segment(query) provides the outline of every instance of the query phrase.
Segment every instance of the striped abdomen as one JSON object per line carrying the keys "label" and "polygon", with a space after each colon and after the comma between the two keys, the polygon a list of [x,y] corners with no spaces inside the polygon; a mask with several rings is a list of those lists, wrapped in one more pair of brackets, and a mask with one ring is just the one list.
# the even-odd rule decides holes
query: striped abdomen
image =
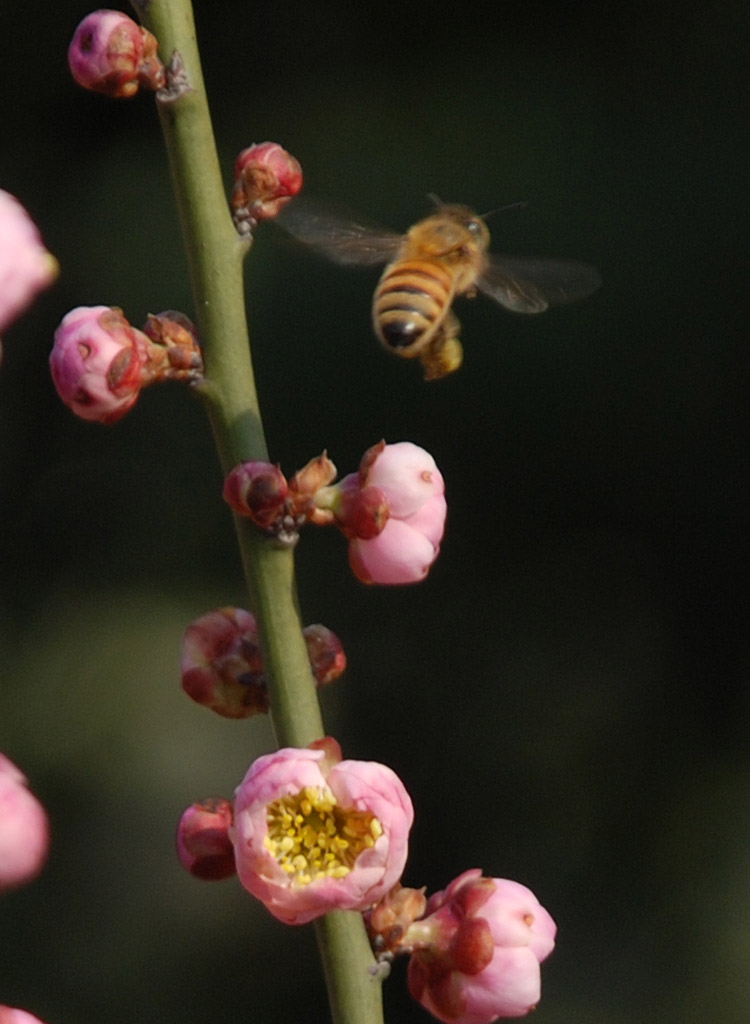
{"label": "striped abdomen", "polygon": [[402,356],[416,356],[428,342],[444,319],[453,300],[454,282],[453,274],[439,263],[417,259],[407,259],[393,262],[386,268],[376,289],[373,304],[373,322],[375,331],[382,344]]}

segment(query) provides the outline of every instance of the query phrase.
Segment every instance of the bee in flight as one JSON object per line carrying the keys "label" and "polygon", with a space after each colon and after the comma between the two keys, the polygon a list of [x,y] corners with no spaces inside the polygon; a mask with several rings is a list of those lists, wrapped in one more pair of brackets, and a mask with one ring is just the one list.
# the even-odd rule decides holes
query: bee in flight
{"label": "bee in flight", "polygon": [[570,302],[587,296],[602,283],[595,269],[585,264],[566,261],[519,259],[488,254],[490,235],[484,219],[463,205],[443,204],[434,197],[436,211],[413,225],[405,235],[373,229],[293,205],[280,217],[280,223],[291,235],[323,252],[338,263],[366,265],[387,262],[374,294],[372,312],[374,332],[384,348],[403,358],[419,358],[427,380],[439,379],[460,368],[463,356],[459,321],[451,309],[456,296],[475,297],[477,289],[515,313],[541,313],[551,305]]}

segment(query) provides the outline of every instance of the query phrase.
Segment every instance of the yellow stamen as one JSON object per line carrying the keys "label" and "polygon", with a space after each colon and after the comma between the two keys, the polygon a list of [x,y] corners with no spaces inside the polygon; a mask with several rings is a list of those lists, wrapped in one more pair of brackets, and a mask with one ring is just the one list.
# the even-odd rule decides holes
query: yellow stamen
{"label": "yellow stamen", "polygon": [[339,879],[349,874],[361,852],[374,846],[375,842],[383,833],[382,825],[371,812],[339,807],[332,793],[324,788],[305,787],[304,791],[278,799],[267,806],[268,833],[265,839],[265,845],[296,887],[306,886],[314,880],[328,877]]}

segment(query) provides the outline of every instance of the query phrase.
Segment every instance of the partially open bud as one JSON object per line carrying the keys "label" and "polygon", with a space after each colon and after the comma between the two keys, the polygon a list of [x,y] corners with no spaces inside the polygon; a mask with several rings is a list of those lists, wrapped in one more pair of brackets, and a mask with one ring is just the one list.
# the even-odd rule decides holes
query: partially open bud
{"label": "partially open bud", "polygon": [[236,225],[241,234],[250,234],[259,221],[276,217],[285,204],[301,190],[303,182],[302,170],[299,162],[278,144],[270,142],[249,146],[237,156],[235,163],[235,183],[232,198],[232,205]]}
{"label": "partially open bud", "polygon": [[403,940],[415,949],[410,959],[408,979],[411,993],[429,1012],[447,1024],[488,1024],[500,1017],[521,1017],[535,1008],[541,993],[540,964],[554,948],[556,929],[555,923],[530,890],[513,881],[483,877],[479,868],[465,872],[451,883],[447,889],[432,896],[427,903],[426,915],[407,929]]}
{"label": "partially open bud", "polygon": [[68,50],[69,67],[76,82],[86,88],[117,98],[128,98],[134,95],[140,87],[153,90],[162,89],[165,84],[165,71],[157,53],[157,41],[154,36],[122,12],[104,9],[93,12],[84,18],[77,28]]}
{"label": "partially open bud", "polygon": [[204,880],[218,880],[230,877],[236,873],[233,845],[228,835],[233,819],[232,803],[224,798],[210,798],[187,807],[181,818],[177,829],[176,844],[178,858],[185,869],[195,877]]}
{"label": "partially open bud", "polygon": [[29,306],[38,293],[48,287],[56,278],[59,268],[56,260],[44,247],[39,232],[23,206],[10,193],[0,190],[0,335]]}
{"label": "partially open bud", "polygon": [[[446,513],[443,478],[431,456],[423,449],[409,442],[390,444],[380,442],[364,454],[356,482],[359,488],[362,507],[353,506],[356,511],[379,509],[377,503],[370,504],[365,497],[368,492],[384,496],[388,515],[381,528],[368,535],[359,524],[360,533],[350,532],[349,558],[351,567],[360,580],[367,583],[398,584],[417,582],[426,576],[439,551],[443,533]],[[352,488],[353,482],[347,477],[346,485]],[[376,527],[379,521],[376,517],[371,523]]]}

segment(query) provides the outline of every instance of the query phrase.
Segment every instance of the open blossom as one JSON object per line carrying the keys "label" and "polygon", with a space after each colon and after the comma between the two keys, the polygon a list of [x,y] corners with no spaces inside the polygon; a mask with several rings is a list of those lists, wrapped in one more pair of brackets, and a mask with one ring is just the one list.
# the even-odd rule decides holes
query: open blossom
{"label": "open blossom", "polygon": [[85,88],[117,98],[130,98],[142,87],[155,90],[165,85],[165,71],[157,53],[157,42],[154,36],[121,11],[101,9],[88,14],[78,26],[68,49],[68,61],[71,72],[77,83]]}
{"label": "open blossom", "polygon": [[27,1011],[21,1009],[0,1005],[0,1024],[44,1024],[41,1020]]}
{"label": "open blossom", "polygon": [[488,1024],[500,1017],[521,1017],[533,1010],[541,995],[540,964],[554,948],[556,924],[529,889],[517,882],[483,877],[478,868],[463,873],[444,890],[429,898],[425,917],[411,925],[405,934],[415,950],[410,959],[408,977],[410,992],[429,1012],[447,1024]]}
{"label": "open blossom", "polygon": [[57,276],[58,266],[53,256],[45,249],[38,230],[22,205],[8,192],[0,190],[0,335],[29,306],[37,294],[49,286]]}
{"label": "open blossom", "polygon": [[47,856],[49,841],[49,831],[47,815],[41,804],[28,788],[25,776],[8,758],[0,753],[0,890],[21,885],[30,881],[39,873]]}
{"label": "open blossom", "polygon": [[383,511],[377,500],[378,493],[384,498],[387,515],[381,529],[373,535],[360,527],[350,539],[349,554],[350,565],[359,579],[366,583],[397,584],[417,582],[425,577],[438,554],[443,534],[447,507],[444,495],[444,481],[432,457],[422,448],[410,442],[387,444],[382,442],[365,453],[358,473],[340,482],[342,490],[354,490],[374,507]]}
{"label": "open blossom", "polygon": [[342,760],[338,744],[329,738],[310,748],[285,748],[255,760],[236,792],[233,837],[238,876],[244,887],[263,902],[273,915],[288,924],[304,924],[334,909],[364,910],[379,900],[399,880],[407,858],[408,835],[413,819],[412,803],[403,785],[391,769],[375,762]]}

